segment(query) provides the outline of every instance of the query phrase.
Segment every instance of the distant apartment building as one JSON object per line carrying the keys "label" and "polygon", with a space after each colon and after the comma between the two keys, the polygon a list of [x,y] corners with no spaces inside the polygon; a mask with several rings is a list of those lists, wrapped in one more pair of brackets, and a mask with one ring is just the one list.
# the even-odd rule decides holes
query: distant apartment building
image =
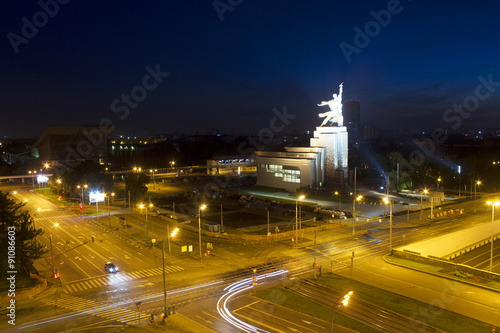
{"label": "distant apartment building", "polygon": [[363,139],[363,135],[361,126],[360,111],[360,100],[348,100],[344,102],[343,108],[344,126],[346,126],[348,131],[350,140],[356,140]]}

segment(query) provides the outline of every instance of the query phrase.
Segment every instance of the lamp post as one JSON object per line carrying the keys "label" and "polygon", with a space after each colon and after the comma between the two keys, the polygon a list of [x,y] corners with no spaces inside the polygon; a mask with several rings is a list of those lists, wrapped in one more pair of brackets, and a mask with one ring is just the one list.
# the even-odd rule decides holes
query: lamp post
{"label": "lamp post", "polygon": [[388,200],[387,198],[384,198],[384,202],[385,204],[389,204],[390,208],[390,249],[392,252],[392,200]]}
{"label": "lamp post", "polygon": [[423,206],[423,201],[422,196],[423,194],[427,194],[428,192],[427,188],[426,190],[425,188],[422,192],[421,190],[421,204],[420,219],[420,225],[422,224],[422,220]]}
{"label": "lamp post", "polygon": [[439,185],[442,180],[440,176],[437,180],[437,192],[439,192]]}
{"label": "lamp post", "polygon": [[148,208],[151,207],[153,207],[153,204],[149,204],[149,207],[144,205],[142,204],[140,204],[141,211],[144,208],[146,208],[146,220],[147,236],[149,241],[149,235],[148,218]]}
{"label": "lamp post", "polygon": [[353,291],[349,291],[343,296],[337,300],[332,308],[331,319],[331,333],[335,332],[334,331],[334,314],[336,310],[342,306],[347,306],[351,295],[353,294]]}
{"label": "lamp post", "polygon": [[478,180],[474,185],[474,213],[476,213],[476,208],[477,192],[477,185],[481,185],[481,181]]}
{"label": "lamp post", "polygon": [[201,212],[207,207],[204,203],[199,209],[199,216],[198,220],[199,224],[199,247],[200,263],[202,260],[201,243]]}
{"label": "lamp post", "polygon": [[170,238],[175,236],[179,229],[180,228],[176,228],[171,232],[173,233],[170,233],[169,224],[167,224],[168,241],[169,253],[169,257],[171,257],[171,245]]}
{"label": "lamp post", "polygon": [[150,173],[152,173],[152,179],[153,185],[153,189],[155,189],[155,184],[154,175],[157,170],[158,169],[150,169]]}
{"label": "lamp post", "polygon": [[306,196],[302,195],[296,198],[296,211],[295,228],[295,246],[297,249],[298,245],[298,202],[299,200],[303,200],[305,197]]}
{"label": "lamp post", "polygon": [[498,201],[494,202],[488,201],[487,204],[492,206],[492,215],[491,234],[491,241],[490,260],[490,272],[492,272],[493,264],[493,256],[494,248],[493,244],[494,240],[494,216],[494,207],[500,205],[500,202]]}
{"label": "lamp post", "polygon": [[[337,191],[333,194],[338,195],[339,199],[339,211],[340,213],[341,207],[341,197],[339,192]],[[339,213],[339,218],[340,218],[340,214]]]}
{"label": "lamp post", "polygon": [[81,201],[83,205],[84,203],[84,188],[85,188],[89,187],[86,185],[82,185],[84,186],[77,185],[77,188],[81,188],[82,192],[81,193],[81,199],[82,197]]}
{"label": "lamp post", "polygon": [[[50,243],[51,259],[53,275],[51,276],[55,277],[56,269],[55,271],[55,266],[53,250],[52,239],[52,233],[50,230],[50,237],[49,239]],[[57,227],[58,225],[58,223],[55,223],[54,226]]]}
{"label": "lamp post", "polygon": [[353,228],[352,234],[354,237],[355,231],[355,222],[356,218],[355,211],[355,202],[358,201],[359,201],[364,197],[360,195],[354,199],[353,202],[353,212],[352,216]]}
{"label": "lamp post", "polygon": [[34,188],[34,180],[35,174],[38,172],[35,170],[31,171],[29,171],[29,174],[33,175],[32,176],[32,180],[33,190]]}

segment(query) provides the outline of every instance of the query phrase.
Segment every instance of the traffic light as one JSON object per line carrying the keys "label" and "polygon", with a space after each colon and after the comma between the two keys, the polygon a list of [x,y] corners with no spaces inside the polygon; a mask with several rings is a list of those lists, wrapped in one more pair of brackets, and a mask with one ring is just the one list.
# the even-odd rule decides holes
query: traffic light
{"label": "traffic light", "polygon": [[258,283],[257,270],[258,269],[253,269],[253,279],[252,277],[253,284],[257,284]]}
{"label": "traffic light", "polygon": [[80,211],[83,210],[83,204],[81,203],[80,202],[79,207]]}
{"label": "traffic light", "polygon": [[62,196],[60,194],[58,197],[58,200],[61,200]]}
{"label": "traffic light", "polygon": [[55,278],[59,278],[60,276],[59,272],[56,272],[54,275]]}

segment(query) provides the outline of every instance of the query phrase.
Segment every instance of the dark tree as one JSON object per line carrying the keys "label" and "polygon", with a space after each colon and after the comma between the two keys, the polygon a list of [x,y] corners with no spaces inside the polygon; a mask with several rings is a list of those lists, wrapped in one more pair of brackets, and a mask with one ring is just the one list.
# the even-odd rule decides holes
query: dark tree
{"label": "dark tree", "polygon": [[[26,203],[18,203],[11,197],[9,193],[0,191],[0,209],[1,235],[7,235],[10,228],[13,227],[15,230],[15,255],[18,264],[28,273],[28,271],[25,267],[32,264],[36,260],[42,257],[47,251],[42,243],[36,243],[35,238],[43,234],[43,229],[35,229],[34,225],[34,221],[28,211],[20,210]],[[8,242],[8,238],[2,236],[1,241],[1,253],[7,253]]]}
{"label": "dark tree", "polygon": [[131,201],[135,203],[142,199],[148,190],[146,185],[149,181],[149,177],[143,173],[131,173],[126,179],[125,196],[128,197],[128,191],[130,191],[130,197]]}

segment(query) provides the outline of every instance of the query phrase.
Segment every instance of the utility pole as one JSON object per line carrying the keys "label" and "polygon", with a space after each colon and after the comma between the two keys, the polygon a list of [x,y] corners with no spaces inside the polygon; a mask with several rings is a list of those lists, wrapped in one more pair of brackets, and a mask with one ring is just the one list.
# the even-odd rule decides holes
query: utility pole
{"label": "utility pole", "polygon": [[164,251],[165,245],[165,241],[164,243],[165,237],[163,237],[164,239],[163,238],[162,256],[163,277],[164,298],[164,316],[166,316],[167,310],[166,302],[167,296],[166,288],[165,271],[165,249]]}
{"label": "utility pole", "polygon": [[410,220],[410,209],[409,200],[409,196],[407,199],[408,206],[407,215],[407,221],[409,224]]}
{"label": "utility pole", "polygon": [[221,203],[221,232],[224,232],[223,225],[223,206]]}
{"label": "utility pole", "polygon": [[269,237],[270,233],[270,214],[268,209],[267,211],[267,234]]}

